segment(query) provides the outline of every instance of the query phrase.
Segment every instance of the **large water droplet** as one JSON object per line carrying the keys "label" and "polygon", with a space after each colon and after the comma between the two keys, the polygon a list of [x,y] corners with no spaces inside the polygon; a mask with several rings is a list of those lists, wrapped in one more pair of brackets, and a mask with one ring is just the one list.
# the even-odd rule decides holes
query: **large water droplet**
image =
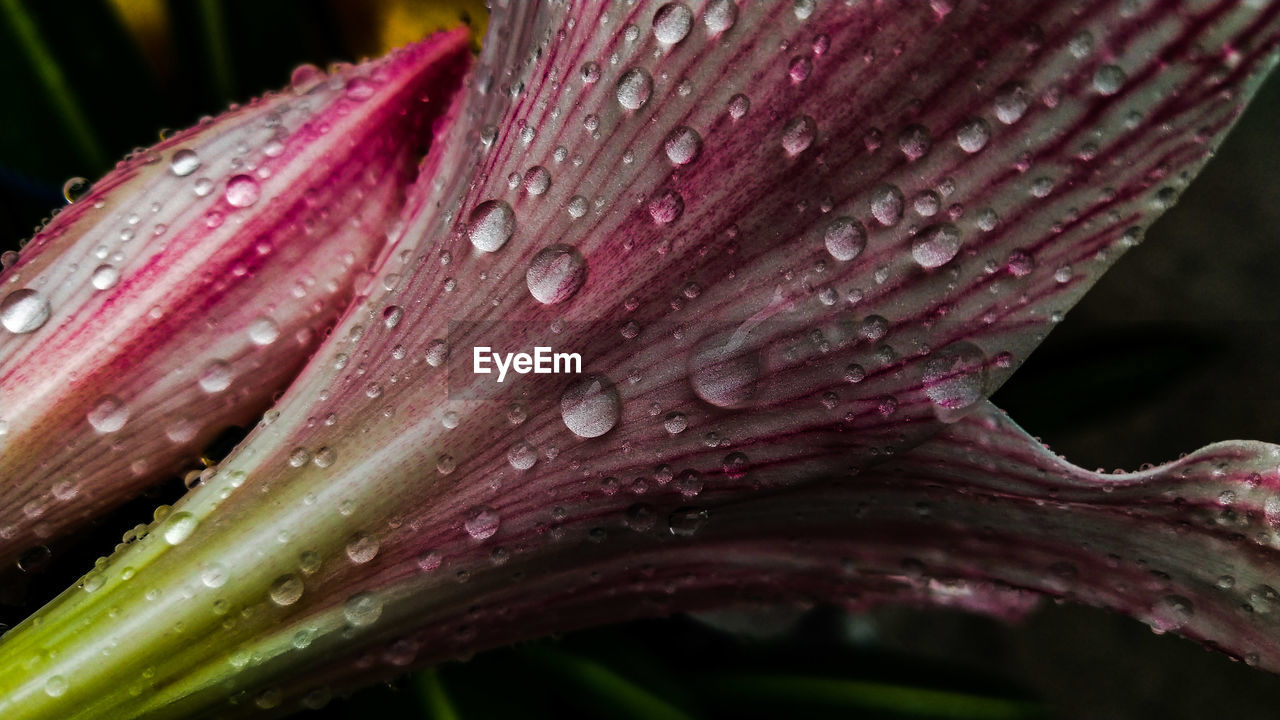
{"label": "large water droplet", "polygon": [[47,300],[37,291],[30,289],[19,289],[8,294],[0,304],[0,324],[11,333],[20,334],[33,332],[43,326],[51,314],[51,308]]}
{"label": "large water droplet", "polygon": [[198,382],[201,389],[208,393],[219,393],[229,387],[233,378],[231,367],[227,362],[220,360],[214,360],[206,367]]}
{"label": "large water droplet", "polygon": [[91,426],[99,433],[111,433],[120,430],[129,418],[129,409],[117,396],[107,395],[100,398],[92,409],[87,413],[87,419]]}
{"label": "large water droplet", "polygon": [[171,158],[170,167],[171,172],[176,176],[183,177],[191,174],[201,166],[201,160],[194,150],[184,148],[175,152]]}
{"label": "large water droplet", "polygon": [[810,146],[816,137],[817,128],[815,120],[807,115],[800,115],[793,118],[787,122],[783,129],[782,140],[782,146],[787,153],[793,156],[802,152]]}
{"label": "large water droplet", "polygon": [[507,456],[509,464],[515,469],[520,470],[528,470],[536,464],[538,455],[536,449],[531,445],[524,441],[518,441],[510,447]]}
{"label": "large water droplet", "polygon": [[906,127],[900,134],[898,138],[899,148],[908,159],[915,160],[927,154],[932,145],[932,138],[927,128],[918,124],[913,124]]}
{"label": "large water droplet", "polygon": [[702,142],[698,133],[687,126],[680,126],[673,130],[667,137],[664,144],[667,156],[671,162],[677,165],[684,165],[695,159],[700,152]]}
{"label": "large water droplet", "polygon": [[987,379],[986,359],[984,353],[973,344],[960,340],[933,353],[924,364],[923,375],[923,388],[926,395],[937,405],[948,410],[959,410],[973,405],[983,398]]}
{"label": "large water droplet", "polygon": [[944,223],[925,228],[919,232],[913,241],[912,248],[912,256],[919,265],[925,268],[937,268],[952,260],[958,253],[960,246],[960,231],[954,224]]}
{"label": "large water droplet", "polygon": [[94,288],[100,290],[105,290],[114,287],[118,282],[120,277],[119,272],[115,267],[109,264],[104,264],[95,268],[91,276],[91,283]]}
{"label": "large water droplet", "polygon": [[824,234],[825,246],[834,259],[841,261],[849,261],[858,256],[866,246],[866,229],[860,221],[849,217],[838,217],[831,221]]}
{"label": "large water droplet", "polygon": [[487,200],[476,207],[469,216],[467,234],[474,247],[484,252],[494,252],[501,248],[513,235],[515,227],[515,219],[514,212],[509,204],[500,200]]}
{"label": "large water droplet", "polygon": [[479,506],[471,510],[464,524],[464,530],[475,540],[485,540],[496,534],[500,524],[500,518],[497,512],[488,506]]}
{"label": "large water droplet", "polygon": [[300,599],[304,590],[304,585],[300,578],[293,574],[286,574],[276,579],[269,590],[269,597],[275,604],[284,607],[292,605]]}
{"label": "large water droplet", "polygon": [[651,75],[642,68],[631,68],[622,74],[616,88],[616,97],[619,104],[623,107],[630,110],[638,110],[646,104],[651,96],[653,83]]}
{"label": "large water droplet", "polygon": [[689,8],[682,3],[676,2],[664,5],[658,9],[653,18],[653,34],[658,41],[665,44],[674,44],[679,42],[687,36],[692,26],[693,15]]}
{"label": "large water droplet", "polygon": [[738,10],[733,0],[712,0],[705,8],[703,12],[703,19],[710,34],[716,34],[731,28],[736,22],[738,15]]}
{"label": "large water droplet", "polygon": [[350,538],[346,546],[346,553],[350,561],[355,564],[363,564],[372,560],[378,553],[380,546],[379,541],[371,535],[361,532]]}
{"label": "large water droplet", "polygon": [[1010,125],[1021,119],[1029,106],[1029,94],[1025,87],[1016,83],[1008,83],[997,88],[994,107],[996,116],[1002,123]]}
{"label": "large water droplet", "polygon": [[661,225],[671,223],[680,217],[684,210],[684,201],[680,193],[670,189],[666,189],[657,192],[653,195],[648,204],[649,213],[654,222]]}
{"label": "large water droplet", "polygon": [[1154,605],[1148,621],[1152,629],[1158,633],[1173,631],[1180,629],[1194,616],[1194,607],[1191,601],[1183,596],[1170,594],[1162,597]]}
{"label": "large water droplet", "polygon": [[761,370],[760,358],[756,352],[742,347],[748,337],[743,333],[723,333],[703,340],[690,356],[689,375],[694,392],[703,400],[719,407],[730,408],[741,407],[748,404],[754,395]]}
{"label": "large water droplet", "polygon": [[260,317],[251,322],[248,328],[248,334],[251,341],[255,344],[261,346],[269,345],[273,343],[278,339],[280,332],[278,325],[271,319],[266,317]]}
{"label": "large water droplet", "polygon": [[568,299],[584,284],[587,272],[586,261],[576,249],[567,245],[558,244],[547,247],[534,256],[526,273],[526,284],[533,297],[540,302],[546,304],[555,304]]}
{"label": "large water droplet", "polygon": [[991,135],[990,125],[982,118],[973,118],[961,125],[957,132],[957,142],[961,149],[968,153],[977,153],[989,142]]}
{"label": "large water droplet", "polygon": [[188,539],[198,526],[198,519],[189,512],[178,512],[169,516],[164,523],[163,536],[166,542],[171,545],[178,545]]}
{"label": "large water droplet", "polygon": [[882,224],[886,226],[893,226],[903,218],[905,199],[900,189],[893,185],[881,184],[872,189],[870,206],[873,217]]}
{"label": "large water droplet", "polygon": [[370,625],[377,621],[383,610],[382,602],[376,594],[367,591],[354,594],[343,605],[343,615],[347,622],[356,627],[362,627]]}
{"label": "large water droplet", "polygon": [[257,181],[252,176],[241,174],[232,177],[228,180],[224,195],[227,203],[234,207],[243,208],[252,206],[257,202],[260,196],[260,187]]}
{"label": "large water droplet", "polygon": [[613,383],[603,376],[595,375],[587,375],[568,386],[561,397],[561,412],[564,423],[575,435],[586,438],[594,438],[605,434],[615,426],[620,417],[621,405],[619,393]]}

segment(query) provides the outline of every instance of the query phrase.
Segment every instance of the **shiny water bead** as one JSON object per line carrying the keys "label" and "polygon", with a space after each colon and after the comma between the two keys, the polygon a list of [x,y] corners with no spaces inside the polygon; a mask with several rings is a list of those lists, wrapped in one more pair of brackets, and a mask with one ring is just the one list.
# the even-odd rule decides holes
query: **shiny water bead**
{"label": "shiny water bead", "polygon": [[693,23],[693,13],[685,4],[678,2],[672,2],[664,5],[657,10],[653,17],[653,34],[659,42],[667,45],[678,43],[688,35]]}
{"label": "shiny water bead", "polygon": [[180,177],[184,177],[190,175],[202,165],[201,161],[197,153],[193,150],[184,148],[176,151],[171,158],[170,163],[170,169],[173,174]]}
{"label": "shiny water bead", "polygon": [[881,184],[871,190],[870,207],[872,216],[883,225],[890,226],[897,224],[903,217],[905,200],[901,190],[895,186],[887,184]]}
{"label": "shiny water bead", "polygon": [[539,166],[535,166],[526,171],[524,178],[524,189],[531,195],[537,196],[545,194],[550,187],[552,179],[550,173],[545,167]]}
{"label": "shiny water bead", "polygon": [[974,118],[965,122],[957,131],[957,142],[961,149],[968,153],[976,153],[983,149],[990,140],[991,132],[989,124],[981,118]]}
{"label": "shiny water bead", "polygon": [[1025,87],[1016,83],[1007,83],[997,89],[994,108],[997,119],[1007,125],[1014,124],[1022,118],[1029,106],[1030,96]]}
{"label": "shiny water bead", "polygon": [[90,182],[86,179],[82,177],[73,177],[65,181],[62,187],[62,194],[67,203],[74,203],[86,194],[89,190],[91,186]]}
{"label": "shiny water bead", "polygon": [[927,128],[918,124],[908,125],[899,135],[898,140],[899,149],[909,160],[915,160],[927,154],[932,145],[932,138]]}
{"label": "shiny water bead", "polygon": [[983,398],[987,380],[986,357],[978,347],[970,343],[962,341],[948,346],[930,355],[924,366],[922,378],[925,393],[937,406],[950,410],[958,410],[971,406]]}
{"label": "shiny water bead", "polygon": [[631,68],[623,73],[617,84],[615,93],[618,103],[623,107],[629,110],[638,110],[647,103],[652,93],[653,81],[648,71],[642,68]]}
{"label": "shiny water bead", "polygon": [[610,431],[618,422],[621,412],[621,400],[616,388],[608,378],[598,375],[587,375],[569,385],[562,394],[560,406],[562,419],[569,430],[579,437],[590,438],[598,437]]}
{"label": "shiny water bead", "polygon": [[520,470],[527,470],[531,468],[536,464],[538,457],[537,451],[528,443],[524,441],[518,441],[509,448],[507,455],[508,462],[513,469]]}
{"label": "shiny water bead", "polygon": [[478,506],[470,510],[464,524],[464,529],[474,540],[485,540],[495,535],[500,525],[500,517],[494,509],[487,506]]}
{"label": "shiny water bead", "polygon": [[0,303],[0,325],[10,332],[16,334],[23,334],[36,331],[46,323],[52,311],[48,301],[36,290],[23,288],[9,293]]}
{"label": "shiny water bead", "polygon": [[831,221],[824,234],[824,242],[828,251],[837,261],[848,261],[854,259],[862,252],[866,245],[866,229],[860,221],[849,217],[838,217]]}
{"label": "shiny water bead", "polygon": [[928,268],[937,268],[952,260],[959,252],[961,235],[957,227],[949,223],[944,223],[926,228],[918,233],[913,241],[912,248],[912,256],[921,267]]}
{"label": "shiny water bead", "polygon": [[730,99],[728,105],[728,110],[732,119],[736,120],[740,119],[748,113],[750,108],[750,100],[746,95],[740,94],[735,94]]}
{"label": "shiny water bead", "polygon": [[601,74],[601,69],[598,63],[591,61],[587,61],[580,67],[580,74],[582,81],[586,84],[593,84],[599,81]]}
{"label": "shiny water bead", "polygon": [[674,165],[684,165],[694,160],[701,151],[702,141],[698,133],[687,126],[680,126],[669,133],[664,143],[664,147],[668,158]]}
{"label": "shiny water bead", "polygon": [[106,290],[112,288],[118,283],[120,276],[119,271],[112,265],[106,263],[95,268],[91,275],[91,284],[95,289],[102,290]]}
{"label": "shiny water bead", "polygon": [[717,34],[729,29],[737,22],[738,10],[733,0],[713,0],[703,9],[703,20],[710,34]]}
{"label": "shiny water bead", "polygon": [[224,194],[227,203],[233,207],[242,208],[250,207],[257,203],[260,197],[261,189],[258,181],[249,175],[241,174],[232,177],[228,180]]}
{"label": "shiny water bead", "polygon": [[466,232],[473,246],[484,252],[494,252],[501,248],[513,235],[516,223],[514,212],[506,202],[499,200],[488,200],[475,207],[469,217]]}
{"label": "shiny water bead", "polygon": [[784,150],[790,155],[794,156],[806,150],[813,142],[816,137],[817,129],[816,121],[808,115],[800,115],[793,118],[786,123],[783,128],[781,144]]}
{"label": "shiny water bead", "polygon": [[568,299],[585,283],[587,272],[586,261],[576,249],[568,245],[558,244],[543,249],[533,258],[526,272],[526,284],[532,296],[541,303],[548,304],[558,303]]}
{"label": "shiny water bead", "polygon": [[92,409],[87,413],[87,420],[96,432],[105,434],[118,431],[125,425],[130,415],[129,409],[121,399],[113,395],[106,395],[99,398]]}
{"label": "shiny water bead", "polygon": [[684,208],[684,201],[680,193],[670,189],[666,189],[658,192],[651,198],[648,204],[648,208],[651,218],[656,224],[663,225],[673,222],[683,214]]}

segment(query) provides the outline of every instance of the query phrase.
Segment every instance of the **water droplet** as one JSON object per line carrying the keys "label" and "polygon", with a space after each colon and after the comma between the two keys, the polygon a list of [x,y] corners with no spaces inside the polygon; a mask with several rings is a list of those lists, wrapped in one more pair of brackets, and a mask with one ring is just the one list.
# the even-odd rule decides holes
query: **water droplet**
{"label": "water droplet", "polygon": [[352,595],[343,605],[343,615],[347,622],[356,627],[368,626],[377,621],[382,612],[383,606],[377,595],[371,592],[366,591]]}
{"label": "water droplet", "polygon": [[680,193],[670,189],[665,189],[655,193],[648,203],[648,208],[650,215],[654,222],[660,225],[671,223],[680,217],[684,210],[684,201]]}
{"label": "water droplet", "polygon": [[201,571],[201,581],[207,588],[217,588],[223,586],[228,579],[230,574],[224,566],[215,562],[205,565]]}
{"label": "water droplet", "polygon": [[750,101],[748,97],[742,94],[736,94],[730,98],[728,106],[729,113],[732,119],[737,120],[742,118],[750,110]]}
{"label": "water droplet", "polygon": [[928,268],[937,268],[952,260],[958,253],[960,246],[960,230],[949,222],[925,228],[918,233],[912,244],[912,256],[921,267]]}
{"label": "water droplet", "polygon": [[467,234],[474,247],[484,252],[494,252],[501,248],[511,237],[516,226],[514,212],[509,204],[500,200],[488,200],[477,206],[471,213],[468,221]]}
{"label": "water droplet", "polygon": [[178,512],[169,516],[164,523],[163,537],[169,545],[178,545],[188,539],[198,526],[198,519],[189,512]]}
{"label": "water droplet", "polygon": [[1083,59],[1092,53],[1095,45],[1095,37],[1087,30],[1082,30],[1072,37],[1068,44],[1069,51],[1077,59]]}
{"label": "water droplet", "polygon": [[106,290],[112,288],[118,283],[120,277],[119,272],[115,267],[109,264],[98,265],[93,272],[91,276],[91,283],[94,288],[100,290]]}
{"label": "water droplet", "polygon": [[1007,262],[1008,272],[1016,277],[1022,277],[1030,273],[1035,269],[1035,263],[1033,257],[1026,251],[1019,249],[1015,249],[1009,254]]}
{"label": "water droplet", "polygon": [[544,166],[535,166],[526,171],[524,178],[524,188],[530,195],[537,196],[545,194],[550,188],[552,179],[549,171]]}
{"label": "water droplet", "polygon": [[1073,271],[1070,265],[1063,265],[1056,269],[1054,275],[1054,280],[1060,284],[1064,284],[1071,281],[1073,275]]}
{"label": "water droplet", "polygon": [[171,158],[170,169],[173,174],[180,177],[184,177],[193,173],[201,166],[201,161],[197,153],[193,150],[184,148],[175,152]]}
{"label": "water droplet", "polygon": [[690,356],[689,375],[692,387],[697,396],[716,407],[735,408],[749,404],[755,393],[761,367],[759,355],[754,350],[744,350],[742,346],[747,338],[744,333],[740,338],[738,333],[725,333],[702,341],[700,345]]}
{"label": "water droplet", "polygon": [[65,677],[58,675],[52,675],[46,681],[44,685],[44,690],[47,695],[52,698],[56,698],[62,696],[67,691],[69,684]]}
{"label": "water droplet", "polygon": [[588,61],[581,66],[580,71],[580,75],[584,83],[589,84],[593,84],[599,80],[601,76],[601,70],[599,64],[593,61]]}
{"label": "water droplet", "polygon": [[575,195],[570,200],[567,206],[567,210],[571,217],[576,218],[580,218],[584,216],[588,209],[588,203],[586,198],[580,195]]}
{"label": "water droplet", "polygon": [[364,77],[354,77],[347,81],[345,88],[345,93],[348,98],[359,101],[365,100],[373,96],[376,91],[376,87],[372,81]]}
{"label": "water droplet", "polygon": [[286,574],[276,579],[269,590],[269,596],[272,602],[282,607],[286,607],[295,604],[301,597],[304,590],[304,585],[300,578],[293,574]]}
{"label": "water droplet", "polygon": [[657,517],[657,511],[653,506],[645,503],[639,503],[629,506],[625,513],[624,521],[627,527],[637,532],[645,532],[652,529],[656,525]]}
{"label": "water droplet", "polygon": [[198,382],[201,389],[208,393],[215,393],[223,391],[229,387],[233,378],[231,366],[227,362],[220,360],[214,360],[206,367]]}
{"label": "water droplet", "polygon": [[1127,79],[1123,70],[1117,66],[1108,64],[1099,67],[1093,78],[1093,87],[1099,94],[1108,96],[1116,94],[1121,90]]}
{"label": "water droplet", "polygon": [[485,540],[496,534],[500,524],[500,518],[497,512],[491,508],[486,506],[474,507],[470,512],[464,524],[465,531],[475,540]]}
{"label": "water droplet", "polygon": [[884,226],[893,226],[903,218],[905,199],[900,189],[893,185],[881,184],[872,189],[870,206],[873,217]]}
{"label": "water droplet", "polygon": [[584,284],[587,272],[586,261],[576,249],[568,245],[558,244],[543,249],[532,259],[526,273],[526,284],[533,297],[543,304],[554,304],[567,300]]}
{"label": "water droplet", "polygon": [[126,405],[117,397],[112,395],[107,395],[100,398],[92,409],[88,412],[87,419],[91,426],[99,433],[111,433],[120,430],[129,418],[129,411]]}
{"label": "water droplet", "polygon": [[252,322],[248,328],[248,336],[253,343],[260,346],[265,346],[273,343],[278,339],[280,332],[279,328],[275,322],[271,319],[266,317],[260,317]]}
{"label": "water droplet", "polygon": [[983,149],[990,139],[991,131],[989,124],[981,118],[973,118],[964,123],[957,131],[957,142],[960,148],[968,153],[976,153]]}
{"label": "water droplet", "polygon": [[704,8],[703,19],[708,31],[712,34],[720,33],[732,27],[736,22],[738,15],[738,10],[733,0],[713,0]]}
{"label": "water droplet", "polygon": [[430,342],[426,351],[425,358],[428,364],[433,367],[438,367],[444,363],[448,356],[449,350],[448,344],[443,339],[437,339]]}
{"label": "water droplet", "polygon": [[986,359],[982,351],[971,343],[961,341],[952,344],[930,355],[923,368],[923,387],[926,395],[937,405],[948,410],[958,410],[971,406],[983,398],[987,380]]}
{"label": "water droplet", "polygon": [[695,159],[700,152],[702,143],[701,139],[697,132],[686,126],[680,126],[673,130],[667,137],[665,141],[665,148],[667,156],[674,165],[684,165]]}
{"label": "water droplet", "polygon": [[849,217],[837,217],[831,221],[824,234],[824,240],[826,248],[833,258],[842,262],[854,259],[864,250],[866,243],[866,229],[860,221]]}
{"label": "water droplet", "polygon": [[234,207],[241,208],[249,207],[255,204],[260,196],[260,187],[257,181],[252,176],[241,174],[230,178],[227,183],[224,195],[227,203]]}
{"label": "water droplet", "polygon": [[816,0],[794,0],[793,11],[796,17],[801,20],[805,20],[809,18],[816,8]]}
{"label": "water droplet", "polygon": [[931,135],[926,127],[918,124],[908,125],[899,135],[898,144],[901,151],[909,160],[916,160],[928,153],[932,143]]}
{"label": "water droplet", "polygon": [[658,41],[668,45],[678,43],[687,36],[692,26],[693,15],[689,8],[682,3],[677,2],[664,5],[657,10],[653,18],[653,34]]}
{"label": "water droplet", "polygon": [[800,115],[793,118],[787,122],[783,129],[782,138],[782,147],[790,155],[794,156],[806,150],[812,143],[816,136],[817,128],[815,120],[807,115]]}
{"label": "water droplet", "polygon": [[346,553],[350,561],[355,564],[363,564],[372,560],[378,553],[380,546],[379,540],[364,532],[355,534],[346,544]]}
{"label": "water droplet", "polygon": [[1194,607],[1190,600],[1183,596],[1170,594],[1161,598],[1155,603],[1148,621],[1153,630],[1159,633],[1178,630],[1188,623],[1194,615]]}
{"label": "water droplet", "polygon": [[442,563],[443,558],[440,552],[435,550],[430,550],[418,556],[416,562],[419,569],[425,572],[433,571],[439,568]]}
{"label": "water droplet", "polygon": [[709,516],[709,512],[704,509],[692,507],[683,507],[675,510],[668,516],[668,527],[671,534],[680,537],[692,537],[704,526]]}
{"label": "water droplet", "polygon": [[526,470],[531,468],[537,461],[537,451],[528,443],[524,441],[519,441],[512,445],[508,452],[507,457],[509,464],[514,468],[518,470]]}
{"label": "water droplet", "polygon": [[687,417],[683,413],[675,412],[671,412],[666,415],[663,425],[666,431],[673,435],[678,434],[687,429],[688,425]]}
{"label": "water droplet", "polygon": [[597,375],[587,375],[568,386],[561,397],[561,413],[563,421],[570,431],[579,437],[592,438],[603,435],[613,428],[620,418],[621,406],[620,396],[615,386],[607,378]]}
{"label": "water droplet", "polygon": [[89,190],[91,186],[88,180],[82,177],[72,177],[66,181],[62,187],[62,193],[67,203],[74,203],[86,194]]}
{"label": "water droplet", "polygon": [[995,100],[995,112],[997,117],[1003,124],[1010,125],[1021,119],[1029,106],[1030,98],[1028,91],[1022,85],[1015,83],[1008,83],[997,89]]}
{"label": "water droplet", "polygon": [[20,334],[34,332],[44,325],[51,315],[51,308],[47,300],[34,289],[19,289],[8,294],[0,304],[0,324],[11,333]]}
{"label": "water droplet", "polygon": [[214,184],[212,180],[208,178],[203,177],[197,179],[193,185],[193,193],[198,197],[205,197],[212,193],[214,188]]}
{"label": "water droplet", "polygon": [[619,104],[623,107],[630,110],[638,110],[646,104],[651,96],[653,83],[651,75],[642,68],[631,68],[622,74],[616,88],[616,97]]}

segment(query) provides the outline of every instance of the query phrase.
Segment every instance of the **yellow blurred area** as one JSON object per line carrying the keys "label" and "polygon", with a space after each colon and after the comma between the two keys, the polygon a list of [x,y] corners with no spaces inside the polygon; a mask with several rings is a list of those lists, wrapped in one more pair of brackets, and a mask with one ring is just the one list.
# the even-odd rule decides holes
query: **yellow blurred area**
{"label": "yellow blurred area", "polygon": [[[488,16],[483,0],[331,0],[327,3],[340,24],[343,35],[354,56],[375,56],[417,40],[430,33],[464,24],[471,26],[473,41],[477,48],[485,30]],[[171,65],[172,53],[170,20],[167,0],[109,0],[116,13],[135,40],[152,68],[163,75]]]}

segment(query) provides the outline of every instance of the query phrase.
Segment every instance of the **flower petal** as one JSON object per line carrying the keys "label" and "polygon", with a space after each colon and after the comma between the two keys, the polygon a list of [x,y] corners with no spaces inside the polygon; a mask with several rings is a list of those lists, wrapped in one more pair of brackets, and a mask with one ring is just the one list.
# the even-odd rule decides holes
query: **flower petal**
{"label": "flower petal", "polygon": [[[787,501],[862,473],[983,408],[986,396],[1126,243],[1125,231],[1153,217],[1168,198],[1161,188],[1186,182],[1247,99],[1280,34],[1280,7],[1218,3],[1039,3],[998,11],[990,6],[802,3],[742,6],[713,1],[688,14],[650,4],[513,5],[491,21],[486,59],[451,113],[406,210],[405,250],[382,265],[380,291],[354,306],[266,421],[148,537],[119,553],[0,645],[0,682],[14,715],[72,708],[124,717],[213,710],[230,691],[254,691],[258,707],[277,707],[286,678],[344,656],[341,675],[379,676],[409,664],[582,623],[722,604],[747,587],[788,591],[795,576],[837,593],[855,588],[829,574],[835,556],[777,542],[804,530]],[[469,370],[475,346],[510,352],[544,346],[581,353],[586,377],[520,376],[507,384]],[[751,542],[712,543],[721,514],[742,507]],[[973,605],[1022,609],[1026,598],[994,584],[975,591]],[[874,577],[868,597],[903,598],[901,581]],[[39,695],[43,682],[64,674],[76,680],[54,701]],[[59,658],[31,668],[19,659],[53,649]],[[75,662],[108,650],[110,671]],[[136,698],[117,679],[139,677]],[[911,541],[946,548],[944,535]]]}
{"label": "flower petal", "polygon": [[443,34],[367,65],[341,68],[331,76],[303,67],[295,75],[293,89],[257,100],[130,157],[39,232],[0,280],[0,477],[0,564],[123,501],[151,482],[190,464],[219,431],[255,418],[298,371],[388,243],[387,227],[403,203],[403,189],[414,175],[420,129],[442,110],[467,67],[466,33]]}

